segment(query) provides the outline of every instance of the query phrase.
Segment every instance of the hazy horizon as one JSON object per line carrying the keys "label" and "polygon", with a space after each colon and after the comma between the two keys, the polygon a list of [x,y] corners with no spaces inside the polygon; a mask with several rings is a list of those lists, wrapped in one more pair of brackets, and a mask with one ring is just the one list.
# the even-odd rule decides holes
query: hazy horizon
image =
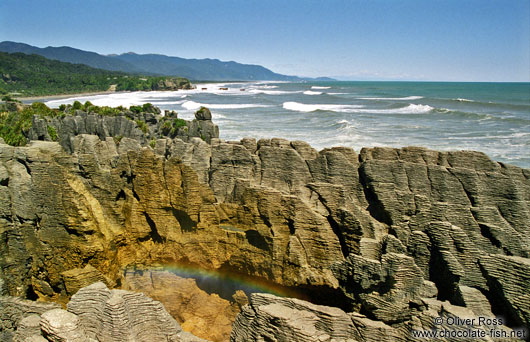
{"label": "hazy horizon", "polygon": [[264,3],[253,1],[203,1],[189,2],[164,0],[153,3],[138,1],[118,1],[106,2],[98,0],[73,5],[67,0],[54,0],[46,2],[5,0],[0,5],[0,41],[13,41],[41,47],[54,46],[68,46],[105,55],[132,52],[140,54],[152,53],[185,58],[207,58],[261,65],[277,73],[307,77],[330,77],[340,80],[367,81],[518,82],[530,82],[530,2],[525,0],[507,2],[493,1],[446,1],[439,3],[416,1],[388,2],[382,1],[329,1],[324,4],[316,1],[271,1]]}

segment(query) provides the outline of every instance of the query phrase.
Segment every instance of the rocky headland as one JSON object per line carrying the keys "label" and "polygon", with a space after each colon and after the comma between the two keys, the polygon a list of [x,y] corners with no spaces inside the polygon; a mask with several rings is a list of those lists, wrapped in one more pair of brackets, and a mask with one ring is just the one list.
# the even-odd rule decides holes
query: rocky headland
{"label": "rocky headland", "polygon": [[[112,341],[116,340],[187,341],[197,337],[181,334],[182,327],[200,338],[218,341],[415,341],[415,332],[437,329],[467,330],[470,324],[449,324],[449,317],[474,320],[471,328],[489,332],[483,341],[518,340],[490,336],[490,330],[527,333],[530,326],[530,170],[492,161],[482,153],[469,151],[439,152],[417,147],[352,149],[337,147],[317,151],[305,142],[276,139],[222,141],[207,109],[198,110],[193,121],[182,120],[170,111],[163,117],[157,108],[146,107],[141,111],[126,111],[111,116],[75,109],[66,115],[34,116],[26,135],[30,143],[19,148],[0,143],[0,286],[1,335],[6,338],[58,341]],[[289,296],[255,293],[248,298],[239,292],[228,300],[199,289],[193,280],[180,278],[163,268],[178,265],[254,279]],[[153,337],[145,337],[134,316],[147,317],[141,324],[153,327]],[[124,290],[141,292],[163,303],[165,307],[143,295]],[[68,304],[65,310],[52,303]],[[63,327],[70,337],[61,337]],[[450,337],[437,340],[461,341]]]}

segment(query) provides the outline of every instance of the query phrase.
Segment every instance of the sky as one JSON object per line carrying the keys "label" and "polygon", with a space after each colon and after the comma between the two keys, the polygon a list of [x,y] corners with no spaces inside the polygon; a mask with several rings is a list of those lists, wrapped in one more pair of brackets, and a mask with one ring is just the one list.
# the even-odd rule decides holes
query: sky
{"label": "sky", "polygon": [[220,60],[262,65],[278,73],[309,77],[328,76],[346,80],[499,81],[530,82],[530,0],[320,0],[267,0],[82,0],[0,0],[0,41],[8,40],[42,47],[51,46],[68,46],[105,54],[130,52],[143,53],[156,53],[187,58],[216,58]]}

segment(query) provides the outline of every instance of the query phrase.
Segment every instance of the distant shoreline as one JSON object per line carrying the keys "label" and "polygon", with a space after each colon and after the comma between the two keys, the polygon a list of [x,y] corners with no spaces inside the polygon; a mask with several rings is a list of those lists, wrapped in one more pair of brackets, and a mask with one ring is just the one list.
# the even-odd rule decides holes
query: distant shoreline
{"label": "distant shoreline", "polygon": [[[106,90],[108,91],[89,92],[61,94],[48,95],[38,96],[31,96],[27,97],[13,96],[12,97],[26,104],[39,101],[47,101],[63,99],[73,97],[81,97],[88,96],[103,95],[123,93],[128,93],[132,91],[110,91]],[[191,84],[196,86],[199,84],[221,83],[225,83],[236,82],[234,81],[228,81],[224,82],[218,81],[198,81],[198,82]]]}
{"label": "distant shoreline", "polygon": [[[24,103],[30,103],[38,101],[48,101],[68,98],[73,97],[81,97],[88,96],[103,95],[125,93],[129,93],[132,91],[100,91],[96,92],[92,92],[72,93],[67,93],[50,95],[36,96],[23,97],[17,96],[11,96]],[[199,82],[194,85],[200,84],[217,83],[215,82]],[[160,90],[163,91],[165,90]]]}
{"label": "distant shoreline", "polygon": [[79,93],[61,94],[41,96],[19,97],[15,97],[16,99],[21,101],[24,103],[29,103],[44,100],[48,101],[52,100],[68,98],[73,97],[90,96],[99,95],[103,95],[117,93],[123,93],[125,92],[105,91],[101,91],[99,92],[89,92]]}

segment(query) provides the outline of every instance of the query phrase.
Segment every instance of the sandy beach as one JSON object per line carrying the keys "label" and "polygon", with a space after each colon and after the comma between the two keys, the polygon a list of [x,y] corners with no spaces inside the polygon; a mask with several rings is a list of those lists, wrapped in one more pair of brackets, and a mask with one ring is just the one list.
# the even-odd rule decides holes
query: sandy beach
{"label": "sandy beach", "polygon": [[15,97],[16,99],[21,101],[24,103],[40,102],[61,99],[75,97],[87,96],[100,95],[115,93],[114,91],[101,91],[99,92],[90,92],[78,93],[60,94],[41,96],[19,97]]}

